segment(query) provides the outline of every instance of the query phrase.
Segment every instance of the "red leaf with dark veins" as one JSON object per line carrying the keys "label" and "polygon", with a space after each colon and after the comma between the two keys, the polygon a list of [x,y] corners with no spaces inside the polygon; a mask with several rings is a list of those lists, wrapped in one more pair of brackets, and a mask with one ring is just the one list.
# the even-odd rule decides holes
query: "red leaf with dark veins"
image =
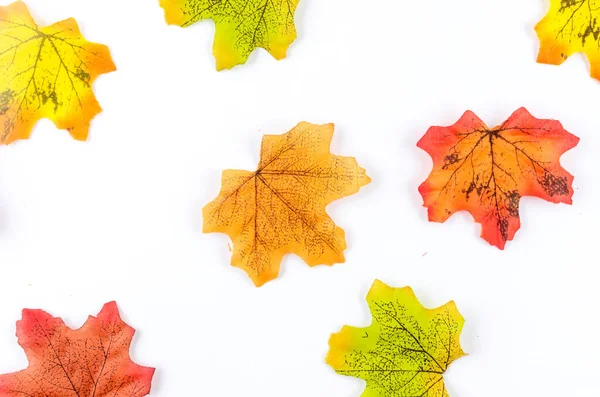
{"label": "red leaf with dark veins", "polygon": [[103,307],[97,317],[90,316],[84,325],[78,330],[69,329],[60,318],[56,318],[41,310],[24,309],[21,320],[17,322],[17,335],[19,344],[24,350],[30,363],[27,369],[10,374],[0,375],[0,397],[141,397],[149,394],[154,368],[140,366],[131,361],[128,353],[135,330],[121,320],[116,303],[111,301]]}

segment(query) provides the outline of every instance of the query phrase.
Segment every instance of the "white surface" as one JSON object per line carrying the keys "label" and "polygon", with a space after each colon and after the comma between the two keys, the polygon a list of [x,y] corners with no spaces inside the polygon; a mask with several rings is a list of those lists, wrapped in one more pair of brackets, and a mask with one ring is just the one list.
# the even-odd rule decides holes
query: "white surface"
{"label": "white surface", "polygon": [[[411,285],[425,306],[438,306],[453,298],[467,321],[461,341],[469,356],[454,363],[445,377],[452,397],[595,396],[600,357],[597,228],[600,218],[598,82],[589,78],[586,60],[577,55],[560,67],[535,64],[538,42],[532,28],[549,6],[540,0],[371,1],[343,0],[301,0],[296,19],[299,35],[284,61],[277,62],[262,50],[255,51],[247,65],[216,73],[211,52],[214,27],[208,20],[187,29],[166,26],[157,0],[27,0],[40,25],[75,16],[88,40],[109,45],[119,71],[99,77],[94,90],[104,110],[93,122],[88,142],[76,142],[46,120],[38,123],[31,139],[0,149],[0,373],[24,369],[27,361],[13,334],[22,307],[42,308],[78,327],[108,300],[116,300],[126,321],[138,330],[131,353],[136,363],[157,367],[151,396],[359,397],[364,382],[337,375],[324,363],[329,335],[345,324],[366,325],[371,321],[364,298],[375,277],[395,286]],[[201,207],[217,195],[223,168],[255,169],[262,133],[284,133],[300,121],[337,123],[332,152],[356,157],[374,181],[357,194],[327,207],[334,220],[347,231],[347,264],[311,269],[293,256],[285,257],[280,278],[257,290],[243,272],[230,266],[227,236],[201,233]],[[479,238],[480,227],[466,214],[456,215],[446,224],[428,223],[417,188],[430,172],[431,159],[414,145],[430,125],[452,125],[467,108],[473,110],[491,126],[500,123],[522,105],[538,118],[555,118],[581,139],[581,145],[564,156],[561,163],[575,176],[574,206],[556,205],[528,197],[521,202],[522,228],[503,253]]]}

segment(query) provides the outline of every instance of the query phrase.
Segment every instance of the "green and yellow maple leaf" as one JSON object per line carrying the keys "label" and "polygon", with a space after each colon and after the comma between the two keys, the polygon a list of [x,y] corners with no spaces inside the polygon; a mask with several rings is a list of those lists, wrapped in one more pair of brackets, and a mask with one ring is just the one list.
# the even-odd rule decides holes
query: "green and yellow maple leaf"
{"label": "green and yellow maple leaf", "polygon": [[27,139],[35,123],[41,118],[47,118],[53,121],[58,128],[68,130],[72,137],[79,140],[87,139],[90,122],[101,110],[92,90],[92,84],[98,75],[116,70],[107,46],[88,42],[82,37],[75,19],[68,19],[43,28],[37,26],[24,3],[18,1],[6,7],[0,7],[0,143],[7,144],[18,139]]}
{"label": "green and yellow maple leaf", "polygon": [[211,19],[215,22],[216,28],[213,50],[216,61],[217,70],[229,69],[239,64],[245,63],[250,54],[257,48],[264,48],[277,60],[285,58],[289,45],[296,39],[296,31],[294,21],[294,13],[299,0],[160,0],[160,5],[164,10],[167,23],[187,27],[200,20]]}
{"label": "green and yellow maple leaf", "polygon": [[410,287],[400,288],[393,288],[376,279],[366,297],[374,322],[366,328],[344,326],[340,332],[332,335],[329,341],[330,350],[325,361],[339,374],[360,378],[368,382],[362,397],[413,397],[417,396],[438,397],[447,397],[448,393],[443,380],[443,375],[451,363],[464,355],[459,340],[464,322],[453,301],[435,309],[426,309],[419,302]]}

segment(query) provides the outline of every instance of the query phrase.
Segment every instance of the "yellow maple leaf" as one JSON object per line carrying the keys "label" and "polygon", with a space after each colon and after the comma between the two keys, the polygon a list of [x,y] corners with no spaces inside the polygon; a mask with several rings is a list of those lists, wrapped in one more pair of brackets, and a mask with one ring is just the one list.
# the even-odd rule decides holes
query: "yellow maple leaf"
{"label": "yellow maple leaf", "polygon": [[68,130],[72,137],[78,140],[87,140],[90,121],[101,109],[92,91],[92,84],[98,75],[116,70],[107,46],[85,42],[74,19],[68,19],[43,28],[37,26],[24,3],[19,1],[5,7],[0,7],[0,143],[8,144],[18,139],[28,138],[35,123],[41,118],[47,118],[53,121],[58,128]]}
{"label": "yellow maple leaf", "polygon": [[417,396],[440,397],[447,397],[448,393],[444,383],[443,375],[452,362],[465,355],[460,345],[460,335],[465,321],[452,301],[436,309],[426,309],[420,304],[411,288],[393,288],[376,279],[367,296],[367,301],[374,320],[370,326],[363,328],[344,326],[340,332],[331,335],[329,342],[330,349],[325,360],[338,374],[356,377],[366,381],[366,388],[361,397],[413,397]]}
{"label": "yellow maple leaf", "polygon": [[538,57],[538,62],[547,64],[560,65],[573,54],[580,52],[585,53],[590,63],[590,73],[593,78],[600,80],[600,27],[598,23],[600,16],[600,0],[550,0],[550,9],[546,16],[536,25],[535,29],[540,41],[540,49]]}
{"label": "yellow maple leaf", "polygon": [[204,233],[217,232],[228,234],[234,245],[231,264],[246,271],[255,284],[259,286],[277,277],[282,257],[289,252],[299,256],[310,266],[321,264],[329,265],[344,262],[345,234],[326,213],[325,207],[334,200],[356,193],[361,187],[369,183],[370,179],[354,158],[333,155],[328,151],[335,127],[331,124],[317,125],[304,122],[282,135],[267,135],[263,137],[260,160],[257,171],[227,170],[223,172],[221,192],[216,199],[203,208]]}
{"label": "yellow maple leaf", "polygon": [[257,48],[264,48],[277,60],[285,58],[289,45],[296,39],[296,31],[294,21],[294,13],[299,0],[160,0],[160,5],[164,8],[166,23],[186,27],[200,20],[211,19],[215,22],[216,29],[213,50],[216,61],[217,70],[229,69],[239,64],[245,63],[250,54]]}

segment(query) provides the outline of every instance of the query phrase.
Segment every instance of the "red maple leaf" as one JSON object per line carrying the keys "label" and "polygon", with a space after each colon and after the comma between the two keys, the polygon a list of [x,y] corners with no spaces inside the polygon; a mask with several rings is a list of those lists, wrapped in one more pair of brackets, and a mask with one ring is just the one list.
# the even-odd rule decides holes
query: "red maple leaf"
{"label": "red maple leaf", "polygon": [[56,318],[41,310],[24,309],[21,320],[17,322],[17,335],[19,345],[25,350],[29,363],[29,368],[10,374],[0,375],[0,397],[140,397],[149,394],[154,368],[142,367],[132,362],[129,356],[129,347],[135,330],[122,321],[115,302],[110,302],[103,307],[97,317],[90,316],[84,325],[78,330],[69,329],[60,318]]}
{"label": "red maple leaf", "polygon": [[417,145],[431,155],[434,164],[433,169],[427,180],[419,187],[430,221],[444,222],[457,211],[469,211],[476,221],[482,224],[482,238],[503,250],[507,240],[512,240],[520,226],[519,205],[522,196],[535,196],[551,202],[571,204],[573,191],[572,184],[573,176],[561,167],[559,159],[563,153],[577,145],[580,139],[566,131],[558,121],[534,118],[524,107],[514,112],[508,120],[494,128],[490,128],[472,112],[467,111],[456,124],[448,127],[431,127]]}

